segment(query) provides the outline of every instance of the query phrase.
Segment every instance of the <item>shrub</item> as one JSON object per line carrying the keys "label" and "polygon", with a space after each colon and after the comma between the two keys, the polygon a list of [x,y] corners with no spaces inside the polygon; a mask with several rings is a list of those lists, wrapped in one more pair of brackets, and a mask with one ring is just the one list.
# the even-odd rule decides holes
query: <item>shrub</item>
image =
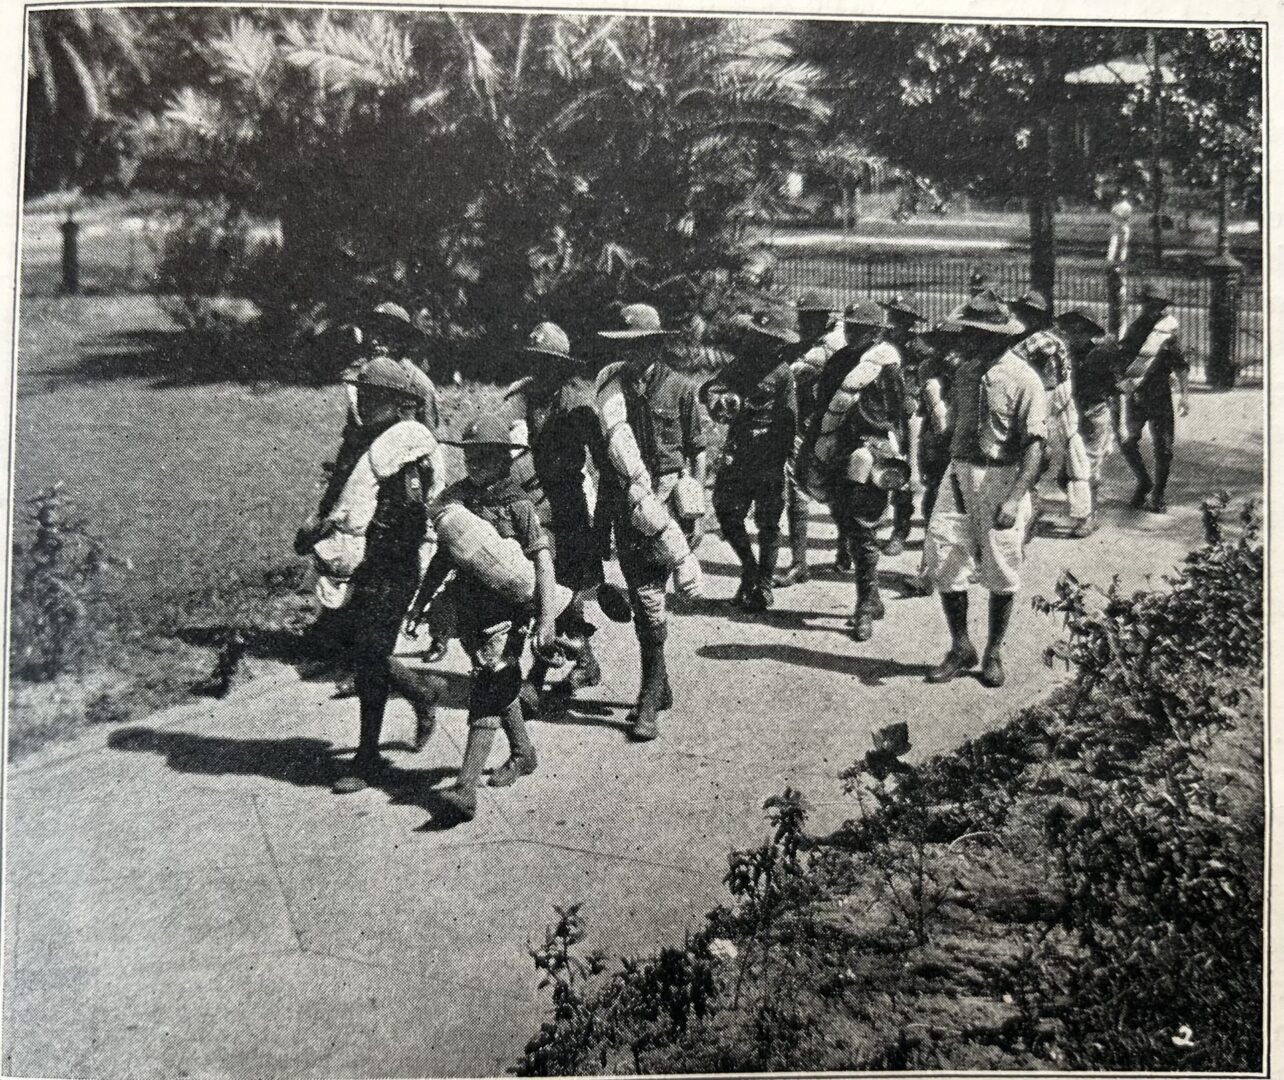
{"label": "shrub", "polygon": [[80,673],[99,654],[105,642],[113,636],[117,620],[108,590],[111,570],[120,563],[109,555],[103,542],[91,532],[86,521],[78,517],[59,484],[35,494],[28,502],[35,532],[28,544],[15,544],[11,620],[12,673],[17,678],[37,682],[48,681],[63,673]]}

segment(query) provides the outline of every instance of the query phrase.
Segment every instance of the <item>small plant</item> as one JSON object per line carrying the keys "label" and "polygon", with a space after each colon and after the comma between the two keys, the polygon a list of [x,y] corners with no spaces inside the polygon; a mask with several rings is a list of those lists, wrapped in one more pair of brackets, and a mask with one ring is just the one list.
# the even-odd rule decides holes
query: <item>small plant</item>
{"label": "small plant", "polygon": [[15,544],[11,621],[12,673],[18,678],[34,682],[47,681],[65,673],[82,673],[116,629],[116,618],[108,589],[112,569],[126,564],[108,554],[105,543],[91,532],[87,522],[76,514],[60,483],[33,496],[27,503],[35,530],[28,544]]}

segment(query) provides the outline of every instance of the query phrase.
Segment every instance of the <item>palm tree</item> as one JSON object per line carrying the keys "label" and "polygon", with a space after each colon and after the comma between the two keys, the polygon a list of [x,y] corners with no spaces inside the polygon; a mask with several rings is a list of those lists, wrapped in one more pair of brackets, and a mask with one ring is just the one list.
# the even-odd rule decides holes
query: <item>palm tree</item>
{"label": "palm tree", "polygon": [[399,290],[447,334],[509,331],[535,308],[548,311],[589,290],[600,297],[704,274],[733,261],[728,229],[736,216],[768,201],[793,143],[827,113],[810,91],[814,70],[794,60],[777,23],[581,15],[351,13],[282,14],[274,27],[239,18],[204,50],[218,75],[207,87],[184,89],[136,129],[158,181],[281,218],[295,289],[320,290],[337,302],[372,288]]}
{"label": "palm tree", "polygon": [[65,183],[77,179],[87,140],[113,113],[113,88],[121,76],[145,76],[146,65],[136,45],[139,26],[136,14],[126,9],[85,7],[30,12],[27,29],[28,141],[29,177],[39,183]]}

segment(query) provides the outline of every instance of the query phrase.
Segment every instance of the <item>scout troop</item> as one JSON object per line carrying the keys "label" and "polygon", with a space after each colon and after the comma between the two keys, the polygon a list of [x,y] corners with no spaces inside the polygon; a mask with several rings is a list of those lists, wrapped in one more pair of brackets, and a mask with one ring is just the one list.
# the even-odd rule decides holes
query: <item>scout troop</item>
{"label": "scout troop", "polygon": [[[498,730],[507,738],[508,755],[488,780],[503,787],[536,770],[537,755],[526,726],[552,692],[570,695],[601,681],[587,605],[594,599],[609,618],[633,621],[639,652],[638,695],[627,719],[629,737],[644,742],[659,736],[659,715],[674,705],[666,655],[668,592],[697,593],[709,424],[725,425],[722,457],[712,488],[712,512],[741,569],[732,604],[751,614],[771,609],[775,590],[809,580],[807,540],[810,501],[826,503],[839,531],[839,560],[854,570],[853,638],[867,642],[885,611],[878,584],[879,557],[903,551],[912,516],[911,456],[920,482],[925,533],[918,586],[939,593],[949,640],[944,658],[925,678],[942,684],[973,670],[987,688],[1004,685],[1003,647],[1037,513],[1037,484],[1049,472],[1068,493],[1072,537],[1095,529],[1102,464],[1115,438],[1138,481],[1132,506],[1163,513],[1175,430],[1172,376],[1187,412],[1187,369],[1167,297],[1148,287],[1140,314],[1115,343],[1084,311],[1054,314],[1036,290],[1007,302],[979,281],[968,300],[933,328],[908,299],[853,302],[835,328],[823,297],[804,295],[794,307],[749,312],[732,321],[732,361],[700,386],[671,367],[660,312],[645,303],[623,307],[617,326],[597,333],[612,361],[596,376],[554,323],[537,325],[520,351],[529,375],[508,391],[511,416],[478,415],[459,439],[468,476],[445,487],[434,386],[397,340],[411,319],[393,304],[377,309],[368,356],[347,374],[351,410],[330,483],[295,549],[314,555],[327,632],[350,662],[360,719],[357,751],[335,791],[353,792],[382,777],[379,741],[387,698],[395,688],[415,710],[417,749],[433,734],[436,693],[393,655],[401,625],[434,627],[433,660],[442,654],[446,635],[459,638],[472,663],[468,737],[456,782],[439,795],[442,817],[470,819]],[[969,622],[969,589],[977,584],[988,593],[984,648],[978,653]],[[615,549],[628,599],[605,583],[604,563]],[[792,563],[777,572],[782,515],[788,524]],[[1138,444],[1150,430],[1155,476],[1148,473]],[[891,538],[880,544],[877,531],[890,510]],[[570,664],[565,676],[546,689],[549,671]]]}

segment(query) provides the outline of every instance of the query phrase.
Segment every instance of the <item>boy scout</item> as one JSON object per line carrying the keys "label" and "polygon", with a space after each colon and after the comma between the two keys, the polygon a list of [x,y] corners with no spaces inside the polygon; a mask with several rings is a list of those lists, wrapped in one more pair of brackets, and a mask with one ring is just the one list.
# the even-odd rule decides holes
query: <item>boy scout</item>
{"label": "boy scout", "polygon": [[798,471],[803,465],[798,456],[803,438],[804,425],[815,409],[814,399],[817,381],[826,361],[839,346],[831,329],[831,312],[827,300],[816,292],[808,292],[796,301],[799,343],[790,366],[794,376],[799,422],[793,448],[786,464],[786,515],[792,560],[789,569],[776,576],[775,584],[779,589],[810,580],[808,541],[810,511],[810,500],[799,482]]}
{"label": "boy scout", "polygon": [[528,736],[520,698],[522,679],[521,663],[527,637],[534,620],[537,652],[547,654],[555,641],[555,581],[548,540],[528,495],[513,476],[513,450],[525,450],[511,443],[508,424],[499,416],[488,414],[473,420],[457,444],[463,448],[468,476],[447,488],[440,497],[443,504],[458,503],[491,526],[501,539],[518,541],[523,555],[534,563],[534,598],[529,604],[519,604],[487,584],[470,567],[460,564],[444,546],[439,547],[425,575],[409,621],[417,622],[452,570],[457,573],[452,587],[459,637],[473,665],[468,714],[469,732],[456,783],[441,795],[451,814],[466,821],[476,814],[478,785],[500,726],[509,740],[509,759],[490,776],[490,786],[506,786],[536,770],[536,752]]}
{"label": "boy scout", "polygon": [[832,513],[849,550],[855,570],[856,602],[852,619],[853,635],[860,642],[871,638],[873,621],[883,617],[884,609],[877,583],[877,568],[881,551],[876,532],[892,491],[901,489],[909,480],[902,433],[906,411],[899,353],[891,343],[881,339],[882,313],[876,304],[866,301],[849,307],[845,317],[850,345],[834,353],[819,379],[818,410],[806,443],[809,488],[815,492],[827,492]]}
{"label": "boy scout", "polygon": [[[417,718],[416,747],[422,747],[432,733],[435,720],[433,700],[393,656],[402,623],[417,588],[421,570],[421,548],[429,531],[427,511],[428,494],[434,485],[431,462],[425,459],[411,462],[380,483],[374,516],[365,534],[365,556],[352,577],[349,597],[344,607],[351,633],[348,643],[360,711],[360,731],[357,751],[348,774],[335,784],[336,793],[345,794],[361,790],[382,773],[386,765],[378,752],[387,698],[394,685],[412,702]],[[381,434],[400,421],[420,417],[431,392],[431,383],[414,365],[379,355],[365,364],[356,377],[356,432],[350,446],[364,453]],[[341,496],[325,500],[328,514]]]}
{"label": "boy scout", "polygon": [[[905,381],[905,400],[908,411],[900,428],[901,446],[909,447],[911,443],[910,425],[918,398],[920,370],[930,356],[930,349],[915,330],[916,324],[926,322],[926,318],[916,310],[911,299],[897,294],[892,300],[878,304],[887,313],[883,339],[895,346],[901,358],[902,375]],[[913,511],[913,489],[910,484],[892,493],[893,523],[891,537],[883,544],[883,553],[891,557],[900,556],[911,532]]]}
{"label": "boy scout", "polygon": [[975,573],[990,594],[988,640],[979,680],[987,687],[1000,687],[1006,679],[1000,654],[1020,580],[1027,526],[1032,513],[1030,492],[1042,466],[1047,420],[1046,392],[1035,370],[1011,347],[1026,330],[996,299],[983,293],[965,304],[952,325],[964,332],[961,350],[965,358],[955,374],[951,406],[954,416],[951,461],[928,528],[926,542],[928,571],[941,599],[952,642],[944,661],[927,675],[927,682],[944,683],[973,668],[979,659],[968,632],[968,586]]}
{"label": "boy scout", "polygon": [[[735,320],[736,359],[700,390],[714,420],[724,420],[729,426],[721,466],[715,481],[713,504],[722,535],[741,561],[741,581],[733,602],[748,611],[763,612],[772,606],[779,538],[779,522],[785,499],[785,466],[792,453],[798,425],[798,409],[793,375],[786,351],[801,340],[784,315],[764,311]],[[758,534],[757,559],[744,522],[752,506]]]}
{"label": "boy scout", "polygon": [[[585,617],[585,606],[603,582],[603,538],[594,525],[585,490],[585,468],[591,459],[600,477],[610,473],[605,440],[595,406],[594,386],[585,363],[571,356],[569,338],[559,326],[545,322],[534,328],[521,351],[531,365],[531,374],[521,393],[534,470],[550,509],[550,528],[556,581],[573,591],[573,601],[559,619],[559,633],[576,642],[577,663],[558,685],[563,693],[597,685],[602,675],[590,643],[596,629]],[[538,696],[548,671],[548,661],[537,657],[527,680]],[[599,489],[599,498],[611,496],[609,483]]]}
{"label": "boy scout", "polygon": [[1112,447],[1117,422],[1116,417],[1120,355],[1116,344],[1101,325],[1081,310],[1071,310],[1057,317],[1057,326],[1069,343],[1072,368],[1072,385],[1084,449],[1087,456],[1091,514],[1082,536],[1095,531],[1101,476],[1104,462]]}
{"label": "boy scout", "polygon": [[[845,344],[831,353],[816,381],[811,415],[803,417],[803,445],[797,453],[803,468],[810,468],[810,458],[824,413],[843,380],[880,336],[884,322],[884,313],[874,302],[866,300],[850,304],[843,315],[843,335]],[[848,520],[835,516],[837,547],[835,566],[840,571],[851,571],[853,564]]]}
{"label": "boy scout", "polygon": [[[1153,285],[1147,284],[1140,295],[1142,310],[1123,332],[1119,344],[1122,361],[1126,366],[1119,380],[1120,398],[1121,452],[1136,477],[1137,485],[1132,504],[1135,509],[1147,507],[1154,513],[1166,513],[1166,490],[1173,458],[1175,423],[1171,384],[1173,375],[1177,379],[1180,397],[1177,415],[1184,417],[1188,414],[1188,364],[1178,338],[1178,321],[1166,311],[1172,301]],[[1139,447],[1141,436],[1149,427],[1153,448],[1155,474],[1152,482]]]}
{"label": "boy scout", "polygon": [[[657,497],[668,502],[681,476],[691,476],[702,490],[705,482],[706,440],[704,413],[693,384],[666,363],[664,345],[671,333],[663,329],[658,311],[647,304],[631,304],[620,310],[618,327],[598,332],[598,336],[610,343],[618,356],[628,420]],[[656,564],[644,539],[629,522],[622,499],[613,496],[604,506],[612,516],[620,567],[629,590],[641,660],[641,677],[637,706],[629,715],[631,738],[646,742],[658,736],[657,713],[673,706],[665,656],[667,635],[666,592],[671,569]]]}

